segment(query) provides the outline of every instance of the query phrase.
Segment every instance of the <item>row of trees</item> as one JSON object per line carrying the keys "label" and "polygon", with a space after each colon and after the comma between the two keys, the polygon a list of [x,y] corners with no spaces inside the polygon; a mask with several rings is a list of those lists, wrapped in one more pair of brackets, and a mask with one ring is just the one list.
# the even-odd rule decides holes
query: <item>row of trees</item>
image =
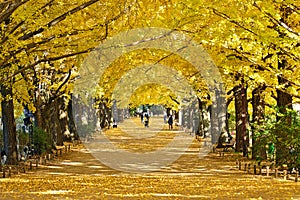
{"label": "row of trees", "polygon": [[43,130],[47,132],[52,140],[52,145],[62,145],[63,133],[73,130],[70,97],[72,89],[72,83],[78,75],[77,69],[85,54],[89,52],[94,48],[96,44],[103,40],[108,36],[108,32],[113,32],[110,26],[126,14],[129,6],[125,3],[118,7],[109,3],[101,3],[97,0],[78,0],[65,2],[65,1],[46,0],[42,1],[20,0],[15,1],[3,1],[0,3],[1,43],[0,73],[1,81],[1,105],[3,128],[4,147],[8,155],[8,162],[13,164],[17,162],[16,142],[16,126],[14,113],[19,110],[18,115],[26,105],[34,114],[35,124]]}
{"label": "row of trees", "polygon": [[[224,32],[224,37],[219,38],[227,42],[220,45],[220,50],[226,52],[222,60],[224,64],[223,68],[226,79],[231,80],[231,84],[227,83],[228,104],[233,98],[235,103],[234,106],[236,122],[237,150],[242,149],[245,145],[250,148],[253,157],[260,158],[265,158],[266,145],[275,145],[276,150],[276,160],[280,165],[285,162],[282,157],[291,159],[291,155],[285,154],[292,148],[299,155],[299,147],[296,147],[294,142],[296,137],[293,132],[283,128],[278,129],[268,128],[263,125],[268,124],[273,127],[278,123],[283,126],[295,128],[297,123],[292,118],[289,113],[294,103],[298,102],[299,81],[297,77],[299,72],[299,27],[299,3],[295,1],[267,1],[239,2],[232,1],[236,3],[230,5],[232,12],[225,12],[229,4],[225,3],[223,9],[212,9],[212,11],[222,19],[222,23],[227,24],[221,28]],[[275,118],[276,122],[268,120],[270,118]],[[244,156],[246,153],[246,149],[244,149]],[[266,136],[267,131],[270,135]],[[238,6],[233,9],[234,5]]]}
{"label": "row of trees", "polygon": [[[203,0],[199,1],[150,1],[123,0],[102,2],[98,0],[73,0],[68,2],[56,0],[18,0],[0,2],[1,43],[0,48],[1,105],[4,141],[10,163],[16,163],[16,135],[15,116],[26,106],[34,113],[37,126],[47,132],[59,146],[63,140],[63,133],[74,132],[72,120],[71,96],[74,82],[79,75],[78,70],[85,57],[101,42],[112,36],[125,30],[140,27],[161,27],[179,31],[186,34],[202,45],[207,50],[222,74],[225,86],[228,112],[236,116],[237,149],[241,150],[244,144],[249,144],[248,130],[250,122],[257,124],[263,123],[266,113],[272,113],[274,105],[278,105],[280,113],[285,113],[299,97],[298,93],[300,84],[297,78],[299,74],[300,32],[300,6],[298,1],[275,1],[271,0],[261,1],[232,0],[220,1]],[[185,77],[197,92],[198,97],[204,105],[209,105],[210,99],[208,89],[199,72],[194,71],[192,65],[176,54],[157,49],[140,49],[123,55],[113,62],[107,70],[97,96],[103,127],[112,104],[111,93],[118,80],[128,71],[142,64],[157,63],[172,67]],[[170,104],[174,99],[174,95],[170,93],[167,97]],[[137,104],[142,97],[137,97],[130,103]],[[253,125],[252,133],[257,132]],[[163,87],[161,91],[167,92]]]}

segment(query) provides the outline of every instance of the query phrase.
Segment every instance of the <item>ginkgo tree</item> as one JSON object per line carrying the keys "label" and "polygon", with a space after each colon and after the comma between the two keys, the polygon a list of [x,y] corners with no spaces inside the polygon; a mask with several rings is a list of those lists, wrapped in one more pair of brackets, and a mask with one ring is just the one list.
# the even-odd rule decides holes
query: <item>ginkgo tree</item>
{"label": "ginkgo tree", "polygon": [[[1,29],[1,53],[0,57],[1,89],[2,102],[1,100],[4,142],[8,158],[8,163],[15,163],[17,158],[16,147],[16,129],[14,121],[14,90],[20,90],[21,88],[28,87],[27,91],[23,90],[23,94],[17,96],[20,104],[31,108],[33,112],[37,113],[43,109],[48,107],[57,98],[64,94],[68,95],[69,90],[66,86],[70,79],[68,74],[72,73],[72,68],[80,59],[75,56],[90,52],[94,48],[95,44],[105,39],[112,30],[111,25],[126,14],[129,9],[129,5],[124,4],[120,1],[120,6],[116,9],[115,4],[105,3],[101,3],[97,0],[86,1],[82,0],[68,2],[60,1],[31,1],[20,0],[16,1],[2,1],[0,4],[1,11],[0,15]],[[44,125],[45,115],[42,119],[37,115],[36,120],[39,125]],[[104,12],[106,17],[102,17]]]}
{"label": "ginkgo tree", "polygon": [[[211,40],[206,42],[214,46],[213,51],[217,52],[224,51],[220,56],[215,56],[222,67],[223,74],[227,77],[229,88],[243,89],[244,92],[237,95],[235,100],[240,101],[242,96],[247,96],[246,88],[251,89],[253,113],[253,120],[257,122],[263,118],[264,110],[264,105],[274,104],[274,101],[269,97],[277,99],[275,103],[280,107],[282,113],[287,108],[291,108],[293,102],[293,98],[298,98],[299,82],[297,79],[299,56],[299,2],[295,1],[224,1],[222,2],[211,2],[215,4],[208,7],[212,15],[219,16],[219,21],[209,29],[207,30],[207,34],[211,34]],[[240,118],[237,116],[237,135],[246,136],[246,133],[248,117],[247,98],[243,98],[244,103],[235,108],[237,114],[241,112]],[[248,145],[248,140],[242,143]],[[240,124],[242,129],[238,132]],[[245,137],[240,137],[242,141]]]}
{"label": "ginkgo tree", "polygon": [[[227,94],[228,105],[235,98],[236,108],[238,146],[247,145],[248,141],[244,140],[249,109],[247,95],[252,98],[253,120],[262,119],[264,113],[263,109],[264,105],[275,103],[279,106],[290,107],[293,102],[293,98],[298,98],[299,84],[298,76],[300,71],[298,66],[300,49],[299,40],[299,2],[293,0],[287,1],[247,1],[229,0],[225,1],[207,0],[194,1],[188,0],[182,1],[142,0],[138,1],[134,0],[105,1],[93,0],[73,0],[68,2],[56,0],[45,0],[39,1],[25,0],[1,1],[0,6],[1,39],[0,52],[1,103],[4,138],[10,164],[16,161],[15,145],[14,106],[28,106],[36,115],[37,124],[45,130],[50,131],[52,120],[58,121],[60,110],[65,110],[69,102],[73,87],[73,81],[78,77],[78,69],[88,53],[95,49],[99,43],[116,34],[133,28],[150,27],[160,27],[183,33],[190,37],[204,47],[213,59],[222,75]],[[148,64],[160,64],[171,67],[184,77],[196,92],[199,101],[209,106],[211,101],[207,85],[200,73],[184,59],[177,55],[160,49],[141,49],[123,55],[114,61],[104,73],[103,78],[99,83],[98,93],[95,97],[107,113],[112,105],[112,98],[113,90],[123,75],[141,65]],[[132,103],[142,102],[143,96],[133,95],[131,99]],[[148,94],[153,92],[149,87]],[[211,116],[213,120],[218,116]]]}
{"label": "ginkgo tree", "polygon": [[162,105],[167,108],[171,108],[174,110],[178,110],[178,102],[176,101],[176,97],[174,93],[169,89],[164,86],[163,86],[156,84],[147,84],[135,90],[133,94],[131,95],[129,103],[129,106],[135,108],[141,105],[147,105],[145,104],[156,105]]}

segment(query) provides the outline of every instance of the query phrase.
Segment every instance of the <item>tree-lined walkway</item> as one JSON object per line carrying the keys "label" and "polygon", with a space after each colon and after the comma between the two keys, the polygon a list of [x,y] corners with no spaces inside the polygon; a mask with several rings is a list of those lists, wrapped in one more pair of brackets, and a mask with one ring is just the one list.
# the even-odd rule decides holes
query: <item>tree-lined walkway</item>
{"label": "tree-lined walkway", "polygon": [[[199,142],[195,139],[187,151],[177,160],[171,164],[159,170],[148,173],[128,173],[115,170],[104,165],[91,155],[83,145],[79,145],[69,153],[55,159],[52,163],[26,174],[23,174],[6,179],[0,179],[0,199],[7,199],[96,199],[196,199],[300,199],[300,184],[289,181],[285,181],[246,174],[242,171],[238,170],[235,165],[235,160],[237,156],[228,154],[224,157],[220,157],[215,154],[210,154],[206,157],[202,159],[198,157],[199,149]],[[116,144],[121,148],[142,153],[158,148],[162,148],[162,145],[168,143],[179,130],[169,131],[165,124],[156,135],[143,138],[141,134],[139,139],[134,139],[130,132],[122,132],[122,124],[116,129],[109,129],[105,134]],[[150,122],[150,127],[156,123],[159,124],[159,118],[152,118]],[[135,118],[136,127],[142,128],[142,124]],[[93,140],[97,140],[97,135],[95,135]],[[149,129],[148,134],[152,133]]]}

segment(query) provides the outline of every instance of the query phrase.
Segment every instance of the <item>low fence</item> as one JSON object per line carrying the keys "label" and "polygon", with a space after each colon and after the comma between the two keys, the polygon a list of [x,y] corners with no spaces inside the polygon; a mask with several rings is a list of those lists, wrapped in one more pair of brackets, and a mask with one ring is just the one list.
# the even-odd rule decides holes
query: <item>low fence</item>
{"label": "low fence", "polygon": [[6,165],[0,166],[0,178],[8,178],[14,176],[12,175],[17,175],[21,173],[26,173],[27,171],[31,171],[35,169],[38,169],[39,166],[43,165],[45,166],[50,162],[56,158],[63,157],[61,156],[65,153],[71,152],[73,147],[82,143],[79,141],[74,141],[73,144],[66,144],[63,146],[57,146],[56,149],[52,149],[50,153],[45,154],[38,156],[33,156],[25,161],[19,161],[17,165]]}
{"label": "low fence", "polygon": [[240,170],[242,170],[246,173],[250,174],[259,175],[267,177],[279,178],[285,180],[294,180],[292,181],[298,182],[299,178],[299,172],[298,170],[288,171],[287,166],[279,167],[281,168],[276,167],[274,163],[270,162],[263,162],[259,164],[248,161],[246,161],[236,160],[236,167]]}
{"label": "low fence", "polygon": [[[297,170],[288,171],[287,165],[285,165],[281,167],[276,167],[274,162],[266,161],[261,162],[259,163],[254,161],[241,159],[243,160],[236,160],[236,168],[239,168],[237,169],[243,171],[246,173],[256,175],[260,175],[265,177],[282,179],[285,180],[292,180],[296,182],[300,181],[299,180],[299,171]],[[214,145],[213,152],[214,153],[221,157],[224,157],[228,155],[232,155],[233,149],[220,148],[216,148]]]}

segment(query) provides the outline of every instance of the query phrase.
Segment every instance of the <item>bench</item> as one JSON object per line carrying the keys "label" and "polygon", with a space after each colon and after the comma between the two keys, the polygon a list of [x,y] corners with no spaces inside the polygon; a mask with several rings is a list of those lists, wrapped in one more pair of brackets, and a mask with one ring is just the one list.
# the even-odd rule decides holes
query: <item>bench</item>
{"label": "bench", "polygon": [[235,148],[235,143],[232,139],[229,143],[222,144],[224,145],[223,151],[225,152],[229,151],[230,147],[233,151]]}
{"label": "bench", "polygon": [[213,148],[214,148],[213,151],[214,152],[216,152],[216,149],[221,149],[221,152],[228,152],[229,150],[230,149],[235,150],[235,143],[232,139],[229,143],[222,143],[221,145],[215,144]]}
{"label": "bench", "polygon": [[58,156],[60,156],[58,155],[62,156],[62,150],[65,149],[65,146],[55,146],[55,148],[53,149],[51,149],[53,155]]}

